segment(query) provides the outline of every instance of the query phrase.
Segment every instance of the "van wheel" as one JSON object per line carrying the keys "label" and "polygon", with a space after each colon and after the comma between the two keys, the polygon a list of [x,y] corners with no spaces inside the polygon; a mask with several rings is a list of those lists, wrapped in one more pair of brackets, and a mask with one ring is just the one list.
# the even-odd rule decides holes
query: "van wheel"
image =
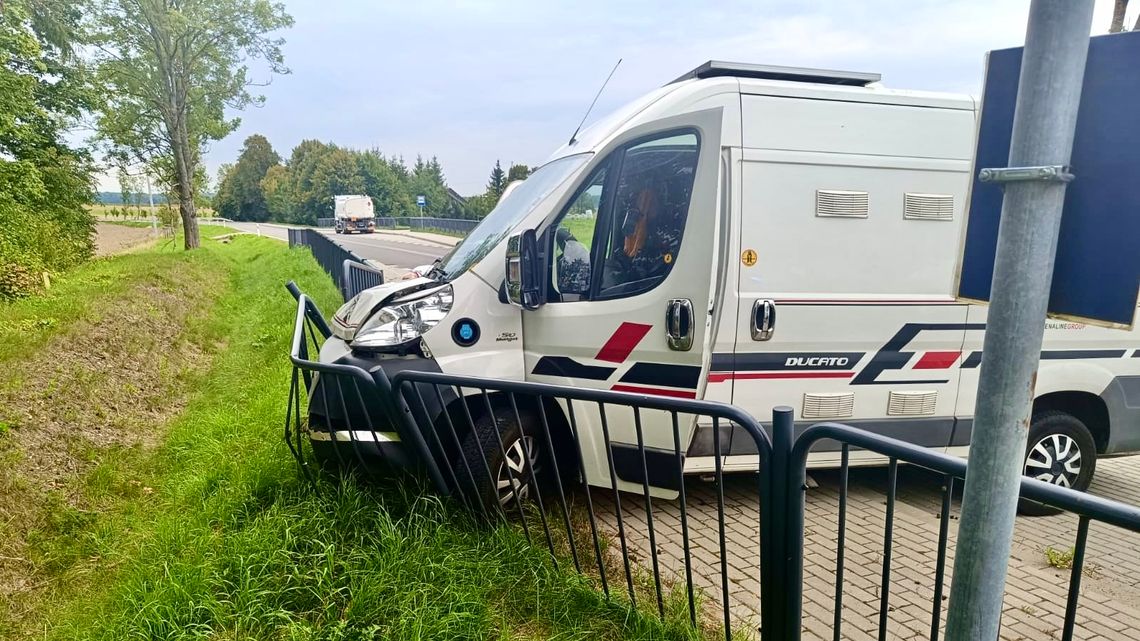
{"label": "van wheel", "polygon": [[[452,467],[466,494],[477,496],[484,509],[494,510],[496,502],[505,509],[514,509],[515,500],[524,501],[533,500],[535,491],[546,493],[551,467],[537,414],[519,407],[521,424],[515,420],[513,409],[498,408],[493,419],[485,415],[475,422],[475,428],[465,437],[461,454],[466,461],[466,468],[460,460]],[[468,467],[475,482],[473,487],[467,472]]]}
{"label": "van wheel", "polygon": [[[1071,415],[1060,411],[1049,410],[1035,414],[1031,424],[1023,474],[1035,479],[1084,492],[1091,483],[1095,470],[1097,456],[1095,442],[1091,433],[1082,421]],[[1059,514],[1062,510],[1023,499],[1019,503],[1019,511],[1024,515],[1037,516]]]}

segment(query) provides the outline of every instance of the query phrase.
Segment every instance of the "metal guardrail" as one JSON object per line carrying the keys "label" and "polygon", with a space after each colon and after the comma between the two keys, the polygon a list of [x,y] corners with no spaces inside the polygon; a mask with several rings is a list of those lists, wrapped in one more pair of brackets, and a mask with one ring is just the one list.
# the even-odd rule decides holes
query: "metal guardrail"
{"label": "metal guardrail", "polygon": [[[791,564],[786,587],[797,595],[795,603],[789,603],[789,628],[799,629],[802,614],[803,548],[807,457],[813,446],[826,438],[841,444],[839,508],[834,603],[833,639],[841,639],[848,488],[849,455],[852,447],[888,457],[888,475],[882,559],[878,629],[879,639],[886,639],[890,596],[891,556],[894,535],[893,520],[897,491],[897,470],[899,462],[920,467],[942,475],[942,498],[929,641],[938,641],[943,594],[946,586],[946,563],[951,503],[956,480],[964,480],[968,469],[966,460],[837,423],[822,423],[810,427],[796,439],[790,454],[788,489],[800,495],[789,496],[786,540],[794,546],[788,557]],[[1023,476],[1020,488],[1022,498],[1077,515],[1079,519],[1073,555],[1061,641],[1071,641],[1073,636],[1090,521],[1098,521],[1133,532],[1140,532],[1140,508]],[[776,412],[776,431],[792,429],[792,410],[785,408]],[[773,455],[774,459],[782,458],[783,453],[778,448]]]}
{"label": "metal guardrail", "polygon": [[[699,578],[717,577],[711,601],[720,607],[725,640],[744,630],[730,603],[759,604],[762,641],[801,639],[807,458],[813,446],[826,439],[841,444],[841,459],[832,638],[842,638],[849,460],[852,448],[875,452],[889,459],[877,636],[887,639],[898,464],[905,463],[932,470],[944,477],[930,639],[937,641],[943,600],[951,502],[955,480],[964,478],[967,467],[962,459],[836,423],[817,424],[795,438],[792,409],[775,408],[770,434],[741,408],[721,403],[406,370],[389,379],[354,366],[320,363],[308,357],[328,333],[323,319],[311,302],[292,286],[298,305],[291,354],[294,365],[285,434],[291,450],[310,479],[316,466],[307,437],[318,432],[327,448],[322,457],[339,465],[371,471],[379,461],[407,456],[427,472],[437,489],[486,519],[515,522],[532,543],[540,535],[554,565],[569,562],[609,597],[635,608],[640,595],[653,600],[663,621],[669,586],[684,586],[690,625],[701,628]],[[755,512],[742,515],[760,536],[755,558],[759,560],[759,589],[751,594],[728,564],[722,431],[753,440],[758,453]],[[1021,485],[1022,497],[1079,515],[1062,641],[1072,640],[1090,521],[1098,521],[1140,533],[1140,509],[1028,478]],[[687,445],[680,436],[693,419],[712,426],[716,519],[695,517],[682,474]],[[658,539],[658,511],[664,500],[650,486],[676,489],[681,541]],[[600,443],[609,487],[585,484],[585,448]],[[683,577],[672,576],[659,557],[659,543],[679,543],[683,550]],[[646,426],[672,434],[672,448],[645,447]],[[619,542],[621,567],[611,569],[603,541],[609,534]],[[634,565],[649,560],[651,586]],[[616,572],[625,589],[616,594],[611,588]],[[599,427],[584,438],[582,430],[591,422]],[[710,558],[707,541],[717,548]],[[616,533],[605,529],[616,521]]]}
{"label": "metal guardrail", "polygon": [[461,235],[466,235],[479,224],[480,220],[462,219],[455,219],[432,217],[407,217],[403,218],[387,217],[377,217],[376,222],[377,228],[386,228],[393,229],[399,227],[407,227],[412,230],[437,231]]}
{"label": "metal guardrail", "polygon": [[345,300],[349,300],[362,290],[384,284],[384,276],[382,271],[366,264],[364,260],[331,240],[318,231],[306,228],[289,228],[287,231],[289,247],[302,246],[309,247],[315,259],[337,284]]}

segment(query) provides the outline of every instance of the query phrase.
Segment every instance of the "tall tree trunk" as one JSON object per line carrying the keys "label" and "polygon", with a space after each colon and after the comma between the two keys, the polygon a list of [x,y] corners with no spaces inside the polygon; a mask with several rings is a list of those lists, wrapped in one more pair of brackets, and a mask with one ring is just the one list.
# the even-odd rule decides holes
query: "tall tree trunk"
{"label": "tall tree trunk", "polygon": [[[1129,0],[1115,0],[1113,15],[1111,24],[1109,30],[1110,33],[1117,33],[1123,31],[1124,20],[1127,7]],[[1138,19],[1137,26],[1140,27],[1140,19]]]}
{"label": "tall tree trunk", "polygon": [[174,144],[173,148],[177,182],[176,188],[179,196],[179,210],[183,225],[184,235],[184,248],[188,250],[200,247],[199,231],[194,198],[194,168],[193,155],[190,145],[189,136],[183,119],[174,126]]}

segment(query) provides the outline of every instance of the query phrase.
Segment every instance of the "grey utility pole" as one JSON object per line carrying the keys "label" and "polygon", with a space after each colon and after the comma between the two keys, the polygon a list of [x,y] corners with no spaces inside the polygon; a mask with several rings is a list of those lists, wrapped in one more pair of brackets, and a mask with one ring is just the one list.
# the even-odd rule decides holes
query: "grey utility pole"
{"label": "grey utility pole", "polygon": [[1093,10],[1093,0],[1034,0],[1031,5],[1019,83],[1008,168],[982,168],[979,178],[1005,186],[972,439],[960,521],[946,631],[946,641],[992,641],[997,639],[1025,450],[1066,184],[1082,86]]}

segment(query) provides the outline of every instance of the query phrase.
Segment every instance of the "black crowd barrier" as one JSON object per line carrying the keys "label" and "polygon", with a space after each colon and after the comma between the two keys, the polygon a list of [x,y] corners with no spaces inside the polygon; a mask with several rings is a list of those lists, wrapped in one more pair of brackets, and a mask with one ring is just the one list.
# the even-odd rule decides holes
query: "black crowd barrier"
{"label": "black crowd barrier", "polygon": [[[793,410],[777,407],[767,429],[740,408],[722,403],[406,370],[389,379],[353,366],[319,363],[309,357],[328,334],[323,318],[309,300],[289,284],[298,301],[291,355],[293,368],[285,437],[306,474],[312,474],[316,460],[367,470],[390,464],[425,471],[438,490],[486,519],[516,523],[529,540],[548,549],[551,564],[567,563],[594,581],[607,598],[617,598],[633,609],[641,598],[664,620],[675,589],[686,602],[688,624],[706,632],[714,610],[724,638],[759,636],[764,641],[802,638],[806,468],[811,448],[826,439],[841,455],[832,638],[843,638],[846,532],[850,509],[847,480],[852,449],[885,456],[888,468],[877,616],[878,639],[887,639],[898,466],[903,463],[935,471],[943,480],[929,640],[938,640],[944,599],[951,502],[955,482],[965,478],[965,460],[839,424],[819,423],[793,438]],[[1097,521],[1140,533],[1140,509],[1028,478],[1022,481],[1022,497],[1079,516],[1061,641],[1073,639],[1090,521]],[[747,438],[755,447],[757,461],[748,501],[733,503],[733,537],[727,536],[724,441]],[[692,495],[683,479],[689,432],[694,424],[712,428],[713,498]],[[741,577],[730,556],[758,569],[758,577]],[[739,549],[741,522],[757,536],[747,549]],[[681,549],[680,561],[660,551],[671,546]]]}

